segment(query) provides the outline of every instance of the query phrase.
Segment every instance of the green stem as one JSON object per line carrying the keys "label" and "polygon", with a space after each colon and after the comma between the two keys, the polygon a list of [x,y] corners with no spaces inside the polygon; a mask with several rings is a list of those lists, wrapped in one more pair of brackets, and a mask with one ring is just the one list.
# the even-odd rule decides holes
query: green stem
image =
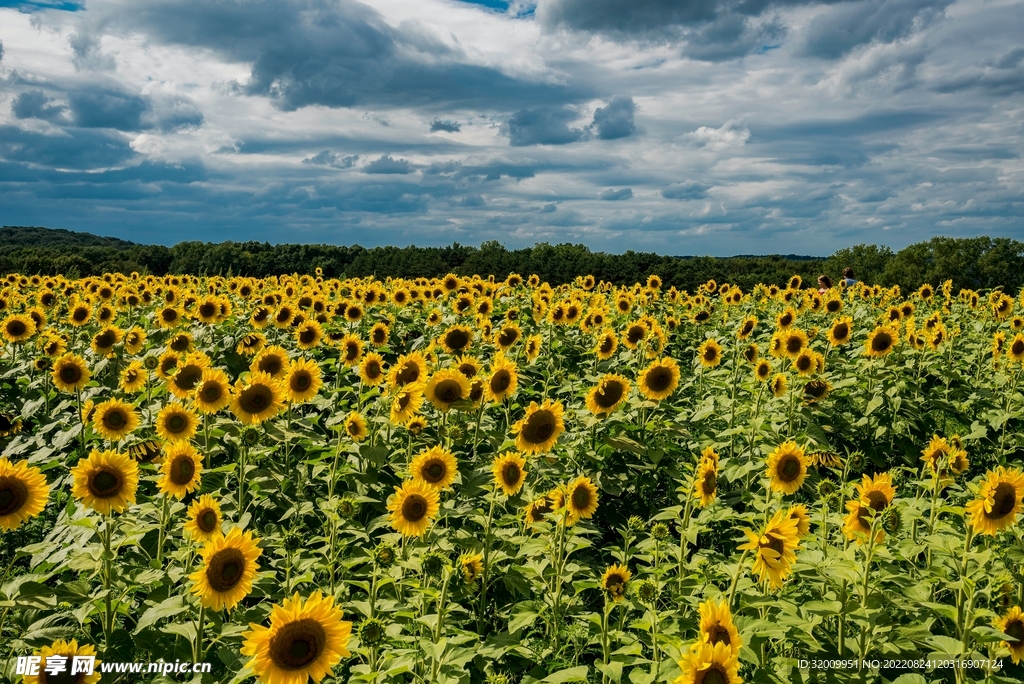
{"label": "green stem", "polygon": [[482,581],[478,603],[477,614],[477,632],[483,640],[485,633],[483,627],[483,620],[486,595],[488,586],[489,572],[490,541],[491,529],[496,498],[498,497],[496,484],[492,492],[488,515],[485,521],[482,577]]}
{"label": "green stem", "polygon": [[727,604],[730,610],[732,610],[733,603],[738,584],[738,580],[744,566],[746,560],[749,554],[749,550],[745,550],[742,555],[738,563],[732,579],[727,601]]}

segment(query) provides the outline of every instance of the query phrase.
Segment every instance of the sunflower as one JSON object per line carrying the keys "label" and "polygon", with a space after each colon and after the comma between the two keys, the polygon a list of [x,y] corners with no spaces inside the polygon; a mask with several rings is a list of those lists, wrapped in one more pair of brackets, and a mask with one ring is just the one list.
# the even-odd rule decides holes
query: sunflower
{"label": "sunflower", "polygon": [[411,475],[414,481],[439,491],[449,489],[458,474],[457,461],[452,453],[437,446],[427,449],[415,457],[410,466]]}
{"label": "sunflower", "polygon": [[275,345],[261,350],[254,358],[249,367],[251,372],[262,372],[274,378],[280,378],[284,376],[290,364],[289,358],[286,350],[279,346]]}
{"label": "sunflower", "polygon": [[103,356],[107,356],[113,353],[113,347],[120,342],[123,336],[123,332],[115,326],[108,326],[92,337],[91,348],[96,355]]}
{"label": "sunflower", "polygon": [[456,325],[451,327],[439,338],[438,342],[448,353],[455,353],[464,352],[472,344],[474,333],[468,326]]}
{"label": "sunflower", "polygon": [[1019,606],[1014,606],[1004,615],[993,620],[993,627],[1010,638],[1002,641],[1001,645],[1008,649],[1014,664],[1019,664],[1024,657],[1024,614]]}
{"label": "sunflower", "polygon": [[804,449],[798,446],[794,441],[790,440],[778,446],[768,457],[765,475],[770,481],[770,486],[773,491],[786,495],[795,493],[803,483],[807,473],[807,462]]}
{"label": "sunflower", "polygon": [[396,486],[394,495],[390,496],[387,507],[391,514],[391,524],[394,529],[405,536],[422,536],[426,531],[432,518],[437,515],[439,508],[439,496],[438,491],[423,483],[412,480],[406,480],[401,487]]}
{"label": "sunflower", "polygon": [[163,407],[156,416],[156,431],[161,438],[169,442],[190,440],[196,433],[198,422],[197,418],[193,411],[176,402],[172,402]]}
{"label": "sunflower", "polygon": [[807,506],[803,504],[797,504],[792,506],[788,509],[788,513],[791,518],[797,521],[797,526],[798,536],[802,538],[808,534],[810,529],[810,518]]}
{"label": "sunflower", "polygon": [[756,363],[754,370],[754,377],[759,382],[763,382],[767,381],[772,371],[771,363],[766,359],[759,359]]}
{"label": "sunflower", "polygon": [[36,331],[36,324],[30,317],[19,314],[14,314],[6,317],[0,325],[0,332],[5,340],[10,343],[21,343],[32,337]]}
{"label": "sunflower", "polygon": [[594,352],[600,360],[607,360],[613,356],[617,348],[618,343],[616,335],[611,329],[605,329],[598,338]]}
{"label": "sunflower", "polygon": [[840,346],[849,342],[852,336],[852,317],[844,316],[835,320],[828,331],[827,336],[829,343],[833,346]]}
{"label": "sunflower", "polygon": [[522,331],[518,324],[511,322],[499,328],[493,340],[500,350],[506,351],[512,347],[522,336]]}
{"label": "sunflower", "polygon": [[426,419],[421,416],[414,416],[408,420],[405,424],[406,429],[413,435],[418,435],[427,425]]}
{"label": "sunflower", "polygon": [[695,473],[693,497],[699,500],[699,506],[703,508],[709,505],[715,500],[717,489],[718,469],[718,465],[716,461],[702,458],[699,462]]}
{"label": "sunflower", "polygon": [[492,363],[491,373],[484,386],[485,393],[488,401],[499,403],[516,393],[518,382],[517,365],[499,352]]}
{"label": "sunflower", "polygon": [[1021,511],[1024,494],[1024,474],[1019,470],[999,466],[993,471],[989,471],[982,482],[979,493],[979,498],[967,504],[965,510],[970,516],[970,521],[976,533],[994,536],[1000,531],[1014,524],[1017,514]]}
{"label": "sunflower", "polygon": [[775,375],[771,382],[771,391],[776,398],[780,398],[785,395],[788,387],[787,378],[785,374],[780,373]]}
{"label": "sunflower", "polygon": [[182,313],[175,306],[168,306],[157,311],[154,318],[155,322],[160,328],[171,329],[180,325],[183,321]]}
{"label": "sunflower", "polygon": [[804,349],[792,361],[793,368],[800,376],[808,376],[813,374],[817,368],[817,354],[813,351],[809,349]]}
{"label": "sunflower", "polygon": [[813,380],[806,383],[803,388],[804,402],[807,404],[812,404],[824,400],[830,394],[832,387],[827,381],[819,380]]}
{"label": "sunflower", "polygon": [[198,488],[201,482],[202,457],[189,442],[178,441],[169,445],[165,449],[165,456],[161,468],[162,476],[159,481],[158,488],[160,492],[181,499]]}
{"label": "sunflower", "polygon": [[870,333],[865,343],[865,354],[872,358],[882,357],[890,353],[899,342],[899,333],[896,328],[885,326],[879,326]]}
{"label": "sunflower", "polygon": [[586,405],[589,411],[595,415],[609,415],[615,411],[628,396],[631,390],[631,383],[624,377],[617,374],[606,374],[588,393],[586,397]]}
{"label": "sunflower", "polygon": [[372,345],[376,347],[380,347],[387,344],[390,334],[390,330],[387,324],[383,322],[378,322],[372,327],[369,335],[369,339]]}
{"label": "sunflower", "polygon": [[137,413],[132,405],[115,399],[111,399],[96,406],[92,419],[93,423],[93,430],[107,440],[113,442],[123,439],[138,427],[140,421]]}
{"label": "sunflower", "polygon": [[739,662],[737,653],[733,651],[731,647],[723,642],[712,644],[706,641],[702,641],[694,644],[688,652],[684,654],[679,664],[682,673],[672,684],[741,684],[742,680],[738,674]]}
{"label": "sunflower", "polygon": [[[40,649],[36,654],[41,660],[40,669],[37,675],[25,675],[21,684],[54,684],[67,682],[69,684],[95,684],[101,680],[101,669],[96,666],[103,662],[96,657],[96,650],[92,645],[82,644],[80,647],[76,639],[70,641],[58,640]],[[63,664],[66,672],[70,673],[75,657],[92,658],[93,670],[91,674],[80,672],[72,676],[63,672],[51,676],[45,668],[51,658]]]}
{"label": "sunflower", "polygon": [[261,333],[253,333],[245,334],[240,340],[236,346],[236,352],[243,356],[253,356],[259,353],[266,345],[266,337]]}
{"label": "sunflower", "polygon": [[[863,475],[862,482],[856,486],[858,498],[847,502],[846,506],[848,514],[844,522],[843,531],[847,538],[863,543],[871,532],[872,522],[873,517],[881,513],[890,506],[895,496],[895,491],[889,473],[881,473],[871,477]],[[884,532],[879,524],[876,528],[875,542],[880,543],[884,538]]]}
{"label": "sunflower", "polygon": [[665,357],[654,361],[645,368],[640,374],[638,384],[640,391],[644,396],[653,401],[659,401],[668,397],[674,392],[679,383],[680,372],[676,361],[670,357]]}
{"label": "sunflower", "polygon": [[[176,372],[180,358],[179,354],[171,350],[166,350],[157,360],[157,365],[155,369],[158,377],[165,381],[169,381],[173,374]],[[147,363],[144,360],[144,365]]]}
{"label": "sunflower", "polygon": [[215,500],[211,494],[203,494],[189,506],[187,513],[188,520],[183,527],[184,532],[192,539],[198,542],[208,542],[214,537],[220,534],[220,530],[223,519],[219,503]]}
{"label": "sunflower", "polygon": [[145,386],[147,379],[147,374],[140,360],[133,360],[129,364],[121,373],[120,384],[122,390],[127,393],[132,394],[141,391]]}
{"label": "sunflower", "polygon": [[542,338],[540,334],[535,334],[527,338],[525,351],[526,355],[527,363],[532,363],[539,355],[542,348]]}
{"label": "sunflower", "polygon": [[307,320],[300,324],[294,332],[297,347],[302,350],[309,350],[314,348],[319,345],[324,335],[321,325],[315,320]]}
{"label": "sunflower", "polygon": [[725,644],[734,654],[738,654],[742,646],[742,640],[734,624],[729,607],[727,602],[715,603],[712,599],[699,604],[699,641],[712,645]]}
{"label": "sunflower", "polygon": [[601,584],[602,589],[606,592],[613,602],[620,602],[624,599],[628,583],[631,579],[632,575],[628,567],[618,564],[613,564],[607,568],[602,577]]}
{"label": "sunflower", "polygon": [[82,501],[85,506],[106,515],[112,511],[121,512],[134,502],[139,478],[138,465],[126,455],[115,451],[105,451],[93,450],[87,458],[79,462],[71,471],[74,480],[73,495]]}
{"label": "sunflower", "polygon": [[239,380],[236,384],[231,409],[235,416],[245,425],[259,424],[277,415],[283,407],[281,386],[277,380],[266,373],[260,372],[250,373],[245,382]]}
{"label": "sunflower", "polygon": [[649,332],[648,327],[642,322],[634,322],[628,326],[622,335],[622,343],[629,349],[636,349],[641,341],[642,342]]}
{"label": "sunflower", "polygon": [[464,375],[456,369],[442,369],[433,374],[425,387],[426,398],[436,407],[442,411],[447,412],[454,403],[468,399],[471,391],[471,385]]}
{"label": "sunflower", "polygon": [[478,374],[481,369],[481,366],[479,361],[473,357],[466,355],[461,355],[456,361],[456,367],[466,378],[471,380]]}
{"label": "sunflower", "polygon": [[789,328],[796,322],[796,312],[792,307],[788,307],[776,317],[777,329],[784,330]]}
{"label": "sunflower", "polygon": [[349,413],[344,422],[345,433],[355,442],[362,442],[368,435],[368,431],[366,422],[362,415],[357,411],[354,410]]}
{"label": "sunflower", "polygon": [[1012,361],[1024,363],[1024,334],[1018,333],[1008,345],[1007,348],[1007,355]]}
{"label": "sunflower", "polygon": [[524,483],[527,472],[525,468],[526,461],[519,453],[512,451],[508,451],[495,458],[492,465],[492,470],[495,486],[501,488],[507,496],[511,497],[520,491]]}
{"label": "sunflower", "polygon": [[256,560],[263,552],[257,545],[260,540],[253,538],[252,532],[243,532],[236,526],[226,535],[216,535],[207,542],[200,552],[202,566],[188,577],[194,583],[190,593],[197,595],[202,605],[215,611],[230,610],[251,592],[253,582],[259,567]]}
{"label": "sunflower", "polygon": [[201,413],[206,414],[215,413],[228,406],[231,402],[231,388],[228,376],[224,371],[216,368],[205,368],[195,388],[193,396],[195,408]]}
{"label": "sunflower", "polygon": [[168,381],[168,388],[171,394],[180,399],[186,399],[194,395],[195,389],[202,377],[205,370],[210,367],[210,360],[203,352],[191,352],[184,355],[178,362],[177,370]]}
{"label": "sunflower", "polygon": [[749,315],[744,317],[736,334],[737,339],[747,339],[754,331],[758,322],[757,318],[751,315]]}
{"label": "sunflower", "polygon": [[477,578],[481,576],[483,572],[483,558],[481,553],[465,553],[460,556],[458,560],[458,566],[466,584],[473,584]]}
{"label": "sunflower", "polygon": [[797,358],[808,346],[808,334],[802,330],[795,328],[791,328],[781,332],[779,338],[781,342],[780,355],[793,359]]}
{"label": "sunflower", "polygon": [[565,504],[569,518],[570,524],[581,519],[588,519],[592,517],[598,506],[598,493],[597,488],[591,481],[589,477],[580,476],[565,486]]}
{"label": "sunflower", "polygon": [[66,340],[61,336],[56,334],[50,333],[43,338],[37,340],[37,344],[46,356],[52,358],[57,358],[64,354],[66,350]]}
{"label": "sunflower", "polygon": [[393,392],[394,396],[389,416],[392,423],[406,425],[415,417],[424,402],[424,383],[417,382],[399,387]]}
{"label": "sunflower", "polygon": [[718,366],[722,360],[722,349],[718,342],[713,338],[709,338],[698,347],[698,357],[702,366],[706,368],[712,368]]}
{"label": "sunflower", "polygon": [[375,352],[369,352],[362,360],[359,367],[359,372],[362,382],[368,386],[376,386],[381,384],[385,379],[385,363],[383,357],[379,354]]}
{"label": "sunflower", "polygon": [[66,392],[73,392],[83,390],[91,378],[91,373],[83,358],[71,353],[66,353],[54,362],[52,373],[52,381],[57,388]]}
{"label": "sunflower", "polygon": [[22,461],[14,463],[5,457],[0,459],[0,528],[7,530],[17,529],[24,522],[40,514],[46,506],[49,490],[46,480],[40,470]]}
{"label": "sunflower", "polygon": [[18,434],[21,430],[23,426],[22,420],[11,414],[4,413],[0,413],[0,439]]}
{"label": "sunflower", "polygon": [[282,384],[287,400],[294,404],[308,402],[316,396],[322,384],[320,367],[315,360],[307,359],[297,359],[289,365],[284,377]]}
{"label": "sunflower", "polygon": [[524,417],[515,423],[512,430],[516,437],[516,446],[519,451],[529,455],[543,453],[551,450],[564,429],[563,415],[564,411],[562,402],[553,402],[547,399],[540,405],[532,401]]}
{"label": "sunflower", "polygon": [[779,510],[759,533],[748,529],[743,530],[748,542],[737,547],[740,550],[756,552],[753,570],[758,576],[760,581],[768,581],[774,589],[780,588],[784,580],[790,574],[795,557],[795,552],[799,547],[798,522],[789,516],[787,512]]}
{"label": "sunflower", "polygon": [[946,478],[951,474],[956,475],[962,474],[969,466],[969,461],[966,452],[959,443],[959,440],[954,440],[952,444],[944,438],[934,435],[922,453],[921,460],[925,461],[934,476]]}

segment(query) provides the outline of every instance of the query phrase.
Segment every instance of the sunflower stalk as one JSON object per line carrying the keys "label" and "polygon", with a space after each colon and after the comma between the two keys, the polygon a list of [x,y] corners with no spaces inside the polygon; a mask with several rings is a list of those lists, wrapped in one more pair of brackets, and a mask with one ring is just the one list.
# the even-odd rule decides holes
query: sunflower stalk
{"label": "sunflower stalk", "polygon": [[440,665],[441,655],[437,653],[437,645],[440,641],[442,635],[445,611],[449,585],[453,571],[449,568],[445,570],[440,594],[437,603],[437,617],[433,636],[434,652],[434,660],[432,666],[431,682],[437,681]]}
{"label": "sunflower stalk", "polygon": [[733,603],[737,588],[740,575],[744,567],[747,558],[750,552],[749,550],[744,550],[733,575],[728,595],[727,604],[730,610],[732,610]]}
{"label": "sunflower stalk", "polygon": [[482,557],[482,570],[480,594],[478,602],[477,613],[477,631],[481,638],[485,637],[483,621],[485,609],[485,603],[488,586],[489,576],[489,564],[491,540],[491,529],[495,504],[497,497],[498,485],[495,485],[492,492],[488,514],[485,522],[484,535],[484,545]]}
{"label": "sunflower stalk", "polygon": [[158,541],[156,558],[157,562],[162,564],[163,558],[163,551],[166,538],[166,534],[168,523],[169,495],[164,493],[159,520]]}

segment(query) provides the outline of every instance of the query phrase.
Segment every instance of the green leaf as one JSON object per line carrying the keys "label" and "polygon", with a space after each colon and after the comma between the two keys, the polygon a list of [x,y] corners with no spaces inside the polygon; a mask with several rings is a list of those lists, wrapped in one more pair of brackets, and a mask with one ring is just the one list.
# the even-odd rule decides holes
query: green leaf
{"label": "green leaf", "polygon": [[181,612],[184,606],[182,596],[172,596],[157,604],[152,606],[145,611],[139,620],[134,631],[136,634],[147,627],[151,626],[161,619],[176,615]]}
{"label": "green leaf", "polygon": [[580,681],[585,682],[588,680],[589,668],[585,666],[579,666],[550,674],[541,681],[553,684],[559,684],[565,682],[575,682]]}

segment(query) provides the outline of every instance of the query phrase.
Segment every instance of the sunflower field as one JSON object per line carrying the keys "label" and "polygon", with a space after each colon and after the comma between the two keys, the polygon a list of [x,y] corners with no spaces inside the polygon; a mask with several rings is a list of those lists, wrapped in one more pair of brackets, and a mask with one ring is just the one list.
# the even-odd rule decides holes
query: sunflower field
{"label": "sunflower field", "polygon": [[[692,293],[663,287],[657,274],[626,288],[584,277],[554,287],[534,276],[340,280],[311,274],[265,278],[132,275],[80,278],[7,275],[0,283],[0,680],[14,682],[357,682],[442,684],[840,682],[1019,682],[1024,680],[1024,471],[1024,293],[953,291],[950,282],[909,292],[862,284],[819,292],[799,280],[751,289],[710,281]],[[28,656],[96,656],[95,672],[18,674],[15,662]],[[101,663],[210,662],[210,672],[185,676],[101,673]]]}

